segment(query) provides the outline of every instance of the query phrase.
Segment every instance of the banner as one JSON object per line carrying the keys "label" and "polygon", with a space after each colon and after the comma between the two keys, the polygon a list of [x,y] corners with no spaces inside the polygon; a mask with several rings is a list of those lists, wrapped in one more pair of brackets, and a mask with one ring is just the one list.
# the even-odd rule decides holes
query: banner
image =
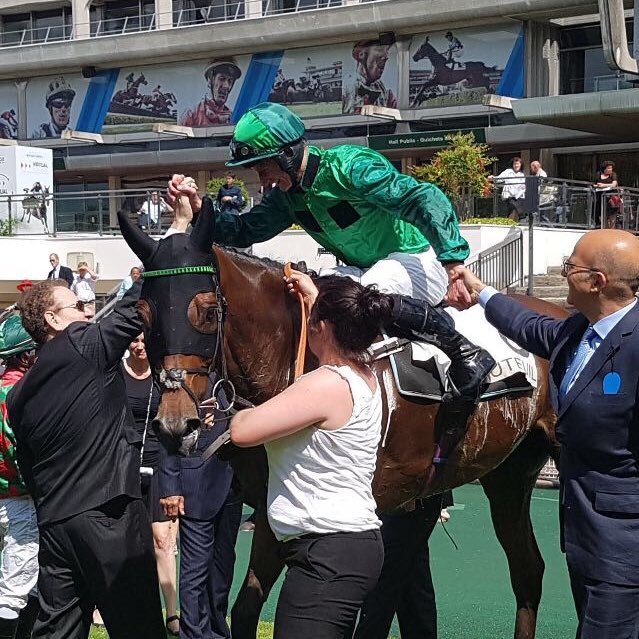
{"label": "banner", "polygon": [[[348,43],[194,61],[99,70],[90,80],[78,74],[65,74],[31,79],[27,86],[27,129],[31,138],[57,138],[65,128],[108,134],[152,131],[154,123],[171,123],[194,128],[209,128],[234,125],[248,109],[261,102],[270,101],[285,104],[303,118],[325,117],[361,113],[362,106],[369,105],[397,108],[399,74],[396,43],[387,33],[385,38]],[[411,106],[415,108],[480,104],[486,92],[521,98],[524,93],[524,49],[523,27],[515,24],[414,35],[410,46],[409,86]],[[0,135],[14,135],[17,128],[15,86],[0,84]]]}
{"label": "banner", "polygon": [[524,71],[525,67],[523,26],[514,24],[494,27],[480,27],[427,33],[413,36],[410,48],[409,89],[411,108],[438,107],[447,107],[482,103],[483,96],[490,93],[517,98],[524,97]]}

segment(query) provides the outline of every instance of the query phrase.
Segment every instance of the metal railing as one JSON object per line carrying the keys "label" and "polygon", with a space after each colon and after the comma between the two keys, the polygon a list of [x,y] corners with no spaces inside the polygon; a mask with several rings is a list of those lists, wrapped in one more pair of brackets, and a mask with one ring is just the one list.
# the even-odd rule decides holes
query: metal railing
{"label": "metal railing", "polygon": [[635,88],[635,84],[628,82],[627,77],[623,74],[612,74],[579,78],[570,78],[569,83],[570,94],[576,94],[606,91],[617,91]]}
{"label": "metal railing", "polygon": [[42,27],[35,27],[27,29],[14,31],[3,31],[0,35],[0,47],[4,48],[24,46],[30,44],[43,44],[70,40],[74,38],[74,32],[70,25],[61,25]]}
{"label": "metal railing", "polygon": [[[228,0],[222,4],[212,4],[207,7],[192,9],[184,9],[167,13],[142,14],[126,17],[75,23],[75,30],[69,27],[57,26],[25,29],[18,31],[0,33],[0,48],[46,44],[76,38],[76,32],[81,31],[88,26],[92,37],[114,36],[137,32],[156,30],[159,24],[169,21],[176,27],[185,27],[209,23],[216,23],[234,20],[246,20],[316,10],[325,10],[344,6],[348,0],[295,0],[294,4],[284,3],[279,0]],[[388,2],[392,0],[355,0],[355,3],[368,3]],[[63,34],[57,34],[61,29]]]}
{"label": "metal railing", "polygon": [[515,284],[523,287],[524,277],[524,243],[522,229],[514,228],[513,233],[497,244],[477,254],[466,266],[486,284],[492,286],[498,290],[503,290]]}
{"label": "metal railing", "polygon": [[[590,182],[552,178],[539,178],[537,203],[533,212],[533,224],[561,228],[621,228],[633,231],[639,230],[639,189],[630,187],[596,188]],[[500,178],[495,184],[492,194],[488,197],[475,196],[471,200],[467,212],[461,217],[511,217],[517,221],[528,224],[529,213],[526,209],[525,189],[516,192],[517,198],[507,197],[513,194],[512,190],[506,191],[508,183],[515,184],[522,183],[524,178]]]}

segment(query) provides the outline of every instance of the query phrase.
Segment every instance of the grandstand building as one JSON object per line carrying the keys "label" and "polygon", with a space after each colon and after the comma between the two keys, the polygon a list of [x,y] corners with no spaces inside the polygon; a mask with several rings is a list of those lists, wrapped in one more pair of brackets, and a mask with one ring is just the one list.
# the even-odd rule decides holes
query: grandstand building
{"label": "grandstand building", "polygon": [[[56,193],[162,187],[171,171],[193,174],[201,185],[222,174],[234,123],[249,106],[268,99],[285,103],[305,119],[312,142],[323,147],[346,142],[373,145],[404,169],[429,157],[437,146],[419,133],[470,129],[491,145],[501,169],[515,153],[527,161],[540,158],[548,175],[589,180],[603,157],[615,160],[620,178],[626,186],[639,186],[639,127],[629,127],[623,117],[611,115],[611,105],[623,103],[625,111],[639,108],[639,90],[605,64],[596,2],[577,0],[293,0],[4,0],[0,1],[0,138],[53,149]],[[240,175],[256,195],[255,179],[249,170]],[[116,212],[107,208],[112,223]]]}

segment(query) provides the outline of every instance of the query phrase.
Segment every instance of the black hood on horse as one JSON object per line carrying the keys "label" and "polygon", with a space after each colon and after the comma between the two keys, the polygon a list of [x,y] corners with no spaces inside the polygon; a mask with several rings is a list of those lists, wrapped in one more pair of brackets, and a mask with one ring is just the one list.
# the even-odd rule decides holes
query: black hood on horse
{"label": "black hood on horse", "polygon": [[[214,224],[214,213],[210,205],[204,208],[191,234],[176,233],[157,241],[132,224],[124,213],[118,214],[121,231],[128,245],[143,263],[145,269],[144,282],[140,299],[140,309],[145,320],[146,346],[151,365],[156,368],[161,365],[163,357],[169,355],[196,355],[210,360],[214,358],[217,340],[213,337],[218,329],[218,280],[214,254],[211,249]],[[208,197],[204,202],[211,203]]]}

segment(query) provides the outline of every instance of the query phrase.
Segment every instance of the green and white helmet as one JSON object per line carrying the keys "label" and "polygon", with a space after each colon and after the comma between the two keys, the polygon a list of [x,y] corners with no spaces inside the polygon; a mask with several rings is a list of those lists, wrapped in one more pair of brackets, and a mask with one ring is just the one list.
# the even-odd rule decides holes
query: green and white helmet
{"label": "green and white helmet", "polygon": [[300,118],[282,104],[264,102],[250,109],[242,116],[236,125],[230,147],[231,160],[226,163],[227,167],[249,166],[265,159],[278,156],[283,149],[299,142],[303,139],[305,132],[305,126]]}
{"label": "green and white helmet", "polygon": [[13,355],[32,350],[36,348],[36,343],[23,326],[20,315],[11,315],[0,324],[0,360]]}

